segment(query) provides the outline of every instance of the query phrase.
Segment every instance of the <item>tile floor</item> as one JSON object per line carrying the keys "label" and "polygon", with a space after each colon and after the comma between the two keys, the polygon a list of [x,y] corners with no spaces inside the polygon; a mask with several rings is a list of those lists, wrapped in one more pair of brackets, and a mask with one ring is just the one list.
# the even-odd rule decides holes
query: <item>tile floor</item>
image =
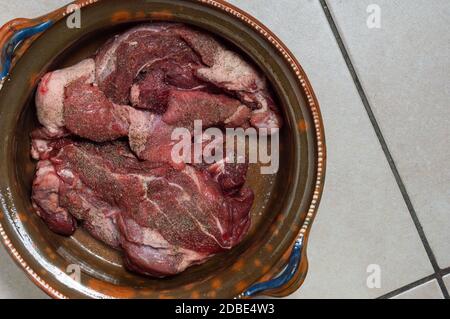
{"label": "tile floor", "polygon": [[425,283],[412,288],[391,298],[393,299],[443,299],[442,291],[439,286],[436,280],[432,280]]}
{"label": "tile floor", "polygon": [[447,275],[443,277],[445,278],[443,278],[447,288],[447,290],[450,290],[450,274]]}
{"label": "tile floor", "polygon": [[[252,14],[273,30],[295,54],[308,74],[319,99],[325,123],[328,151],[328,162],[326,186],[319,213],[313,228],[309,247],[310,269],[305,285],[290,298],[449,298],[450,282],[450,151],[448,144],[450,133],[450,88],[448,75],[450,71],[450,35],[447,29],[450,22],[450,2],[443,0],[428,1],[424,0],[277,0],[229,0],[234,4]],[[29,282],[0,247],[0,298],[40,298],[46,296]],[[38,0],[31,2],[15,2],[0,0],[0,24],[19,16],[36,16],[67,2],[60,0]],[[378,29],[378,11],[380,24]]]}

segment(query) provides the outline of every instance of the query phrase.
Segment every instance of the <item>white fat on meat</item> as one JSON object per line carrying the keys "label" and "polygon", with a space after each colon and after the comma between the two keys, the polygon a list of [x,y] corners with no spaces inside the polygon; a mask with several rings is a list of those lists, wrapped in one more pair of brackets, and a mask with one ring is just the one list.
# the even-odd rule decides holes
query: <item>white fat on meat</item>
{"label": "white fat on meat", "polygon": [[38,86],[36,96],[36,102],[37,114],[39,122],[51,132],[55,134],[61,131],[64,126],[64,108],[65,88],[72,82],[82,78],[86,78],[86,83],[92,84],[95,80],[95,63],[93,59],[86,59],[75,65],[67,68],[54,71],[48,73],[43,77]]}
{"label": "white fat on meat", "polygon": [[210,82],[231,92],[235,92],[240,96],[242,100],[252,104],[256,104],[259,108],[252,112],[251,121],[252,125],[257,128],[264,128],[271,129],[281,127],[281,120],[278,114],[271,109],[267,100],[268,92],[267,81],[259,72],[236,53],[228,50],[221,45],[217,45],[217,49],[214,55],[212,66],[201,68],[197,70],[197,75],[204,80]]}
{"label": "white fat on meat", "polygon": [[230,91],[235,91],[256,92],[266,88],[266,82],[264,78],[260,76],[256,70],[236,53],[219,46],[219,47],[214,56],[214,63],[211,67],[207,67],[198,69],[197,74],[204,79],[220,86]]}
{"label": "white fat on meat", "polygon": [[129,141],[131,149],[138,155],[145,151],[147,141],[152,130],[152,126],[155,116],[155,115],[148,112],[137,110],[130,107],[129,114],[130,119],[129,136]]}

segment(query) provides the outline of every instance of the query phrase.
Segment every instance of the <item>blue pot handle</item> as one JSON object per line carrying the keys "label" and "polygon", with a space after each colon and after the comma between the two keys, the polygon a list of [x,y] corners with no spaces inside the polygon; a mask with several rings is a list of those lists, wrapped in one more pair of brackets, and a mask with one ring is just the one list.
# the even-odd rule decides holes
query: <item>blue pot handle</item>
{"label": "blue pot handle", "polygon": [[281,288],[293,279],[298,270],[299,270],[302,258],[302,251],[303,247],[304,237],[302,236],[297,239],[292,250],[287,266],[284,269],[278,276],[271,280],[255,284],[242,293],[240,297],[246,298],[262,294],[266,291]]}
{"label": "blue pot handle", "polygon": [[46,30],[53,25],[53,21],[49,20],[42,23],[40,23],[34,26],[24,28],[19,30],[14,33],[9,40],[5,42],[4,46],[1,49],[1,57],[0,64],[1,62],[0,82],[2,82],[9,74],[11,68],[12,60],[14,56],[14,52],[19,45],[26,39],[42,32]]}

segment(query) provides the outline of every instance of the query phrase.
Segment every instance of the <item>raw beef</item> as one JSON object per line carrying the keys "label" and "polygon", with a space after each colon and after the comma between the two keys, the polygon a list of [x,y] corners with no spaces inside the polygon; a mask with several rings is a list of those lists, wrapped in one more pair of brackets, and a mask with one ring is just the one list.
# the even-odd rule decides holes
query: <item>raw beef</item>
{"label": "raw beef", "polygon": [[41,80],[38,86],[35,100],[39,122],[54,136],[61,134],[61,129],[65,126],[64,117],[64,96],[65,88],[73,81],[81,79],[87,83],[93,83],[95,78],[95,63],[93,59],[86,59],[76,65],[63,69],[47,73]]}
{"label": "raw beef", "polygon": [[[116,103],[130,104],[130,88],[137,82],[133,90],[132,101],[135,106],[146,108],[156,111],[163,111],[167,100],[167,94],[171,87],[190,89],[201,86],[200,80],[195,78],[193,70],[200,65],[200,59],[190,48],[187,43],[175,35],[175,31],[181,26],[175,24],[155,24],[151,25],[145,25],[131,30],[111,41],[100,50],[96,59],[96,72],[99,85],[106,95]],[[141,81],[134,80],[141,79]]]}
{"label": "raw beef", "polygon": [[[112,39],[99,49],[96,55],[73,66],[45,74],[39,85],[36,94],[37,115],[42,126],[32,132],[31,154],[38,162],[32,190],[32,205],[53,232],[68,236],[74,233],[78,224],[83,226],[93,237],[123,252],[124,264],[129,270],[156,277],[178,274],[191,265],[202,263],[215,254],[231,249],[243,240],[251,223],[250,212],[254,196],[252,190],[245,185],[248,161],[228,162],[230,154],[224,151],[225,141],[216,137],[213,141],[223,153],[209,155],[217,160],[211,162],[207,155],[197,158],[191,153],[180,163],[173,159],[172,152],[177,141],[171,138],[175,129],[180,128],[192,134],[197,120],[201,120],[203,129],[247,128],[251,126],[256,128],[277,129],[283,124],[265,79],[251,64],[210,35],[182,24],[156,23],[134,28]],[[210,149],[211,136],[204,132],[202,141],[188,139],[188,144],[205,151]]]}
{"label": "raw beef", "polygon": [[265,78],[252,66],[236,53],[227,49],[211,36],[205,33],[180,24],[161,23],[152,25],[145,25],[131,30],[109,42],[100,50],[96,60],[96,72],[99,85],[108,97],[117,103],[128,103],[132,101],[133,105],[154,110],[160,113],[166,110],[170,88],[175,88],[183,90],[204,90],[209,88],[213,85],[234,95],[254,110],[251,119],[251,124],[258,128],[272,129],[281,127],[281,119],[269,92]]}
{"label": "raw beef", "polygon": [[35,178],[33,184],[32,198],[33,206],[38,214],[46,223],[51,230],[62,235],[72,235],[76,228],[76,222],[66,209],[60,206],[60,187],[61,181],[56,172],[55,168],[51,162],[47,160],[43,160],[38,163]]}
{"label": "raw beef", "polygon": [[172,91],[169,97],[168,110],[162,115],[141,111],[125,105],[118,105],[110,101],[96,85],[86,83],[82,79],[71,83],[66,89],[66,97],[64,103],[64,121],[66,130],[78,136],[97,142],[111,141],[121,137],[128,137],[133,151],[143,160],[171,162],[171,154],[172,148],[175,143],[172,139],[172,133],[175,128],[186,128],[192,132],[195,120],[201,120],[203,128],[215,126],[238,127],[248,127],[250,110],[239,102],[224,95],[218,95],[197,91],[192,92],[178,91]]}
{"label": "raw beef", "polygon": [[129,124],[129,115],[128,106],[117,105],[107,99],[103,93],[95,85],[86,83],[82,78],[68,85],[65,92],[64,109],[63,116],[66,129],[72,133],[87,139],[98,142],[111,141],[124,136],[128,136]]}
{"label": "raw beef", "polygon": [[192,130],[193,126],[195,120],[202,120],[202,124],[204,128],[215,126],[240,127],[249,127],[250,109],[236,100],[223,95],[215,95],[203,92],[191,91],[177,91],[175,90],[170,92],[168,100],[168,107],[162,118],[164,122],[172,126],[188,128]]}
{"label": "raw beef", "polygon": [[124,142],[96,145],[84,142],[71,142],[67,140],[60,149],[53,149],[54,155],[38,163],[38,171],[34,186],[33,202],[48,215],[41,215],[52,229],[60,234],[71,235],[75,229],[75,223],[72,215],[82,222],[88,231],[95,237],[113,247],[122,247],[129,268],[153,276],[162,276],[176,274],[192,264],[199,263],[214,254],[231,248],[237,244],[245,234],[250,224],[249,211],[253,201],[253,193],[247,188],[242,188],[238,194],[224,195],[219,186],[207,171],[188,166],[179,171],[165,164],[139,161]]}

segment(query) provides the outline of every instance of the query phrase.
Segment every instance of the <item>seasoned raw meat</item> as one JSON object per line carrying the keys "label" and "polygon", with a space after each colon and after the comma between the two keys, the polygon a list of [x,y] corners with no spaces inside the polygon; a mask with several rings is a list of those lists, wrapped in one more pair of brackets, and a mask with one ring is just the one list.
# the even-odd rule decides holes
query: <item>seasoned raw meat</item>
{"label": "seasoned raw meat", "polygon": [[237,96],[241,101],[254,109],[251,119],[251,124],[258,128],[276,129],[281,127],[282,123],[276,107],[268,91],[266,80],[257,70],[236,53],[227,49],[212,37],[201,32],[192,30],[188,28],[181,28],[180,34],[201,57],[206,66],[197,69],[195,75],[206,82],[211,83]]}
{"label": "seasoned raw meat", "polygon": [[248,107],[242,104],[237,100],[230,98],[225,95],[216,95],[199,91],[174,91],[170,93],[168,101],[168,108],[161,119],[166,123],[178,127],[184,127],[193,129],[194,120],[202,120],[202,125],[206,128],[214,126],[243,127],[249,126],[249,120],[251,111]]}
{"label": "seasoned raw meat", "polygon": [[172,152],[179,141],[171,137],[177,128],[192,134],[196,129],[196,121],[200,120],[203,130],[210,128],[220,133],[229,128],[281,128],[282,121],[265,78],[253,65],[209,34],[183,24],[167,23],[154,23],[137,27],[113,38],[100,48],[95,56],[71,67],[51,72],[43,76],[38,86],[35,100],[40,127],[31,133],[31,156],[38,161],[32,189],[32,205],[51,230],[59,234],[69,236],[76,230],[77,225],[84,227],[92,236],[123,253],[124,264],[129,270],[154,277],[161,277],[178,274],[190,266],[203,263],[215,254],[231,249],[242,241],[251,224],[250,212],[254,198],[253,191],[245,185],[249,165],[247,159],[229,162],[230,157],[240,157],[225,151],[226,141],[205,130],[201,140],[188,135],[187,144],[205,152],[200,158],[190,152],[181,162],[174,160]]}
{"label": "seasoned raw meat", "polygon": [[72,235],[76,228],[76,222],[66,209],[60,206],[60,189],[61,181],[52,162],[48,160],[41,160],[38,164],[35,178],[33,184],[32,200],[33,206],[38,214],[47,224],[50,229],[55,232],[62,235]]}
{"label": "seasoned raw meat", "polygon": [[163,113],[167,107],[170,89],[175,89],[187,91],[211,90],[212,86],[222,89],[235,96],[243,103],[253,109],[251,124],[256,127],[269,129],[281,127],[281,119],[267,86],[266,79],[251,65],[235,52],[229,50],[210,35],[181,24],[159,23],[161,24],[145,25],[132,29],[110,41],[100,50],[96,60],[96,72],[99,85],[106,95],[116,103],[122,104],[131,102],[135,106],[152,110],[158,113]]}
{"label": "seasoned raw meat", "polygon": [[37,114],[39,121],[51,134],[56,135],[60,133],[65,124],[64,119],[64,97],[65,88],[71,83],[76,80],[83,79],[84,82],[89,83],[93,83],[94,81],[95,63],[93,59],[87,59],[71,67],[47,73],[41,80],[38,86],[35,101],[36,102]]}
{"label": "seasoned raw meat", "polygon": [[199,80],[194,77],[193,69],[201,64],[199,58],[182,39],[174,35],[180,25],[174,24],[162,24],[146,25],[132,29],[110,42],[99,51],[96,60],[97,68],[96,72],[99,85],[106,95],[116,103],[125,104],[130,104],[130,90],[136,79],[143,78],[144,80],[137,83],[133,91],[133,104],[139,107],[160,111],[164,109],[168,91],[171,86],[187,89],[191,89],[200,85]]}
{"label": "seasoned raw meat", "polygon": [[204,128],[215,126],[238,127],[247,127],[249,123],[250,110],[238,101],[223,95],[219,95],[198,91],[189,92],[185,91],[174,91],[170,93],[168,110],[161,116],[157,114],[135,109],[126,105],[119,105],[110,101],[96,85],[88,84],[81,79],[70,84],[66,89],[66,98],[64,102],[64,115],[65,129],[78,136],[97,142],[111,141],[121,137],[128,137],[132,149],[142,160],[171,162],[171,154],[172,148],[175,143],[172,139],[172,133],[175,128],[182,127],[192,131],[196,120],[201,120]]}
{"label": "seasoned raw meat", "polygon": [[[81,221],[90,233],[110,246],[123,248],[128,267],[149,275],[160,276],[175,274],[183,270],[191,264],[204,262],[211,255],[231,248],[237,244],[245,234],[250,224],[249,212],[253,199],[253,193],[247,188],[232,196],[224,195],[219,186],[207,171],[188,166],[180,171],[164,164],[139,161],[130,151],[124,142],[96,145],[83,142],[67,142],[60,148],[55,156],[39,162],[40,169],[36,178],[35,185],[40,185],[32,199],[44,209],[55,213],[50,218],[43,217],[54,231],[63,234],[71,234],[74,230],[74,224],[67,225],[67,221],[74,221],[68,212]],[[38,193],[44,188],[54,196],[50,197]],[[43,176],[47,182],[42,182]]]}
{"label": "seasoned raw meat", "polygon": [[83,80],[79,80],[72,83],[66,88],[64,104],[64,112],[63,116],[66,129],[72,133],[84,138],[98,142],[111,141],[124,136],[128,136],[129,122],[128,106],[117,105],[108,100],[96,85],[86,84]]}

